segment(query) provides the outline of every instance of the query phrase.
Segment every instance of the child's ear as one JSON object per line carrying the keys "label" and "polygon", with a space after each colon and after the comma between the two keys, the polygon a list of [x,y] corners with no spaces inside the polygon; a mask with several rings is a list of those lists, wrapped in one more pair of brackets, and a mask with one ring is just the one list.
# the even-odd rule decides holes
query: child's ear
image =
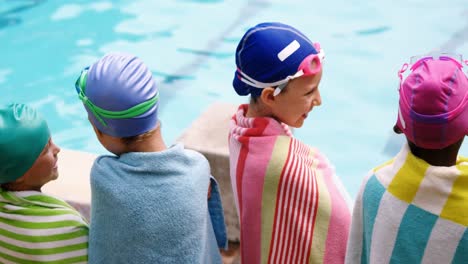
{"label": "child's ear", "polygon": [[396,134],[402,134],[403,133],[397,125],[394,125],[393,130]]}
{"label": "child's ear", "polygon": [[271,87],[267,87],[263,89],[261,95],[260,94],[260,99],[261,99],[263,103],[270,107],[272,107],[275,102],[275,98],[276,99],[274,95],[274,91],[275,89]]}

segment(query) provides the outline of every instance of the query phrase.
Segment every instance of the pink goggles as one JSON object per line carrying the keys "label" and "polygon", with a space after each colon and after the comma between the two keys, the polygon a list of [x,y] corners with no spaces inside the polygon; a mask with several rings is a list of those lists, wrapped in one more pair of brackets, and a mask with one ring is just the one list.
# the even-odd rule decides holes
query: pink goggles
{"label": "pink goggles", "polygon": [[325,58],[325,54],[319,43],[314,43],[313,46],[319,52],[316,54],[311,54],[306,57],[301,63],[298,68],[298,71],[294,75],[290,75],[279,81],[274,82],[270,83],[265,83],[257,81],[241,71],[238,67],[237,71],[240,75],[238,76],[241,81],[253,87],[262,89],[268,87],[276,87],[274,92],[274,96],[278,95],[287,85],[289,81],[302,76],[307,76],[314,75],[320,72],[322,68],[322,64]]}
{"label": "pink goggles", "polygon": [[446,53],[435,53],[431,55],[419,55],[410,57],[410,63],[405,63],[403,64],[401,69],[398,71],[398,75],[400,79],[400,85],[401,87],[401,82],[403,79],[403,74],[409,67],[411,71],[420,66],[424,61],[429,60],[433,60],[437,59],[439,60],[450,61],[454,63],[461,69],[463,68],[464,64],[468,66],[468,60],[464,60],[462,55],[460,54]]}

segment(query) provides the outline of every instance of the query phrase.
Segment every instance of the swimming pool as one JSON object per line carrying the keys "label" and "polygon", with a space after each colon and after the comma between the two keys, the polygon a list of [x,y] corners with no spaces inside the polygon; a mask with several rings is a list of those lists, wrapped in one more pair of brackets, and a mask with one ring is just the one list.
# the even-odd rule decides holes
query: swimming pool
{"label": "swimming pool", "polygon": [[[161,91],[161,119],[163,123],[163,136],[169,144],[209,105],[216,101],[231,102],[237,104],[248,101],[236,95],[231,85],[234,68],[234,52],[238,41],[248,27],[264,21],[281,21],[299,28],[314,41],[320,42],[327,55],[324,75],[321,88],[323,105],[312,112],[303,128],[296,130],[296,136],[309,144],[316,146],[330,158],[351,195],[355,195],[364,176],[370,168],[386,160],[399,149],[403,138],[392,135],[391,129],[396,119],[397,81],[396,72],[410,56],[438,49],[458,52],[468,56],[468,8],[465,0],[454,0],[449,3],[433,0],[357,1],[332,0],[328,1],[283,0],[188,0],[166,1],[145,0],[95,1],[52,1],[0,0],[0,103],[15,101],[28,103],[38,108],[48,119],[55,141],[62,147],[98,153],[104,153],[87,121],[85,112],[75,93],[74,83],[81,69],[109,51],[124,51],[136,54],[148,64],[156,77]],[[466,144],[462,153],[468,154]]]}

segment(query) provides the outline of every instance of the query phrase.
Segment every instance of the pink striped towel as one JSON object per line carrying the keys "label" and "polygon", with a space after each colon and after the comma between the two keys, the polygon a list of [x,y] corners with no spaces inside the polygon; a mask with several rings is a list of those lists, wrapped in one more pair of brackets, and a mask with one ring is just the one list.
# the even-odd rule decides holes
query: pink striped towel
{"label": "pink striped towel", "polygon": [[248,105],[240,105],[238,112],[232,117],[229,137],[231,181],[236,198],[236,204],[241,225],[241,256],[243,264],[256,263],[343,263],[345,255],[350,219],[350,209],[346,200],[346,194],[327,159],[316,150],[293,138],[288,126],[270,118],[245,118]]}

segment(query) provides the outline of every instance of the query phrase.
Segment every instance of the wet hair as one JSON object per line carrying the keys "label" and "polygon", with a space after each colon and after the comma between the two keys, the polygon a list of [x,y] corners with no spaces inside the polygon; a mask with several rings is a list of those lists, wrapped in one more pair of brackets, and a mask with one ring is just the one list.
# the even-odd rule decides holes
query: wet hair
{"label": "wet hair", "polygon": [[260,97],[256,97],[252,96],[250,98],[250,103],[252,104],[256,104],[258,102],[259,98]]}
{"label": "wet hair", "polygon": [[15,182],[9,182],[7,183],[0,184],[0,188],[7,191],[14,191],[14,188],[11,187],[13,186]]}
{"label": "wet hair", "polygon": [[123,143],[127,146],[130,146],[136,143],[142,142],[153,135],[156,129],[154,129],[139,135],[127,137],[122,137],[121,139]]}

